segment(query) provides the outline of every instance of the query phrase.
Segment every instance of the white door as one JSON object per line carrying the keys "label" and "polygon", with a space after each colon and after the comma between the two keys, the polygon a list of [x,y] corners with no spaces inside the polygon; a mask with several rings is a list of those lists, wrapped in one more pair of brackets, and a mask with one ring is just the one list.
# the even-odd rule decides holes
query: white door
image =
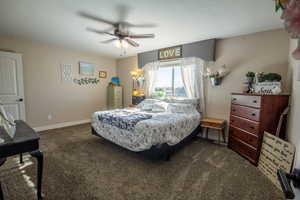
{"label": "white door", "polygon": [[19,54],[3,52],[0,51],[0,102],[4,107],[5,111],[12,115],[16,119],[20,119],[25,121],[25,111],[24,94],[23,77],[23,73],[22,56]]}

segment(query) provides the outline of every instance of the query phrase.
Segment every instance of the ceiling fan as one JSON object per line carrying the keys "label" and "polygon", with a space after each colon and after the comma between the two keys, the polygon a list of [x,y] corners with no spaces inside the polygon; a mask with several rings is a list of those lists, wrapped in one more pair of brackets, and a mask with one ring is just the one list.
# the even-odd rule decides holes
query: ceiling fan
{"label": "ceiling fan", "polygon": [[[108,43],[115,42],[116,46],[120,48],[124,48],[128,47],[128,44],[134,47],[139,47],[139,44],[132,39],[138,39],[153,38],[156,36],[153,34],[134,34],[130,32],[129,33],[129,28],[149,28],[156,27],[156,25],[154,24],[134,24],[124,21],[124,19],[120,19],[120,20],[116,22],[112,21],[102,18],[83,12],[79,12],[78,14],[82,17],[96,21],[103,23],[108,24],[112,26],[112,28],[103,31],[88,27],[87,29],[88,31],[103,35],[109,35],[113,37],[112,39],[107,40],[100,42],[106,44]],[[127,12],[126,8],[122,8],[123,14],[123,18],[125,13]]]}

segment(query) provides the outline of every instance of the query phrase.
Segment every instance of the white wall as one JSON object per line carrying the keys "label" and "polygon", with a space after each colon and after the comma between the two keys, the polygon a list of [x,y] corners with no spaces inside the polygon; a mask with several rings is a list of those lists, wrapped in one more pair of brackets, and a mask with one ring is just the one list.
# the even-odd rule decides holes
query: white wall
{"label": "white wall", "polygon": [[[25,96],[26,112],[26,118],[28,123],[33,127],[47,126],[52,124],[90,119],[92,113],[98,110],[105,109],[106,105],[106,88],[112,76],[116,76],[116,63],[115,59],[102,57],[99,55],[86,52],[81,52],[59,46],[43,43],[8,37],[0,37],[0,49],[8,49],[13,50],[23,55]],[[96,72],[95,77],[98,77],[98,71],[107,71],[108,75],[107,79],[100,79],[100,83],[96,85],[79,85],[72,83],[61,83],[60,76],[60,64],[73,64],[73,76],[79,79],[79,65],[79,61],[85,61],[96,65]],[[48,120],[48,114],[52,114],[52,120]]]}
{"label": "white wall", "polygon": [[131,77],[130,72],[135,70],[138,68],[137,57],[135,56],[131,57],[129,57],[117,60],[117,75],[120,79],[121,85],[125,88],[123,89],[124,93],[124,96],[123,94],[124,100],[124,106],[128,106],[132,104],[132,87],[133,82]]}
{"label": "white wall", "polygon": [[289,79],[291,82],[291,110],[289,115],[288,128],[288,140],[296,146],[295,167],[300,169],[300,81],[298,80],[298,76],[300,68],[300,61],[298,61],[292,58],[291,54],[294,49],[295,49],[297,44],[297,40],[290,40],[289,67]]}

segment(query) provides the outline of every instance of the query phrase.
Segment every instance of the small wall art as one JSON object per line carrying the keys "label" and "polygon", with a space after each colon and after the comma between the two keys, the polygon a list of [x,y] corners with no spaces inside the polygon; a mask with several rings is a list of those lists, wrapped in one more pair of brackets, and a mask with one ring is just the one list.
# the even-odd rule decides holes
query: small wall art
{"label": "small wall art", "polygon": [[79,73],[80,75],[89,76],[93,76],[95,71],[95,64],[93,64],[85,62],[80,61],[79,64]]}
{"label": "small wall art", "polygon": [[99,78],[107,78],[107,72],[105,71],[99,71]]}
{"label": "small wall art", "polygon": [[60,68],[61,72],[61,81],[64,82],[71,82],[72,80],[72,65],[70,64],[61,64]]}
{"label": "small wall art", "polygon": [[74,78],[73,81],[75,84],[82,85],[97,84],[101,81],[100,80],[96,78],[90,78],[84,77],[86,78],[80,78],[78,79]]}

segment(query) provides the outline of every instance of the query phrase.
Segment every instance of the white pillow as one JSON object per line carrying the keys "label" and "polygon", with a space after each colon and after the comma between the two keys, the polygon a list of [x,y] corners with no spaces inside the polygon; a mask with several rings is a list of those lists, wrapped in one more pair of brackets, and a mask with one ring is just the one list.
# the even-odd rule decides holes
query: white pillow
{"label": "white pillow", "polygon": [[141,109],[145,109],[150,106],[148,105],[151,104],[158,102],[162,102],[161,101],[154,99],[146,99],[144,100],[136,106],[137,108]]}
{"label": "white pillow", "polygon": [[182,113],[186,114],[195,113],[193,112],[197,111],[195,105],[190,104],[174,103],[169,103],[167,111],[173,113]]}
{"label": "white pillow", "polygon": [[199,99],[195,98],[167,98],[163,101],[170,103],[176,103],[187,104],[198,105],[199,103]]}
{"label": "white pillow", "polygon": [[166,102],[154,99],[145,99],[144,101],[137,105],[137,109],[138,108],[144,111],[163,112],[166,112],[168,107],[168,103],[166,103]]}
{"label": "white pillow", "polygon": [[168,103],[164,102],[157,102],[153,104],[152,105],[152,110],[150,111],[155,112],[166,112],[168,107]]}

